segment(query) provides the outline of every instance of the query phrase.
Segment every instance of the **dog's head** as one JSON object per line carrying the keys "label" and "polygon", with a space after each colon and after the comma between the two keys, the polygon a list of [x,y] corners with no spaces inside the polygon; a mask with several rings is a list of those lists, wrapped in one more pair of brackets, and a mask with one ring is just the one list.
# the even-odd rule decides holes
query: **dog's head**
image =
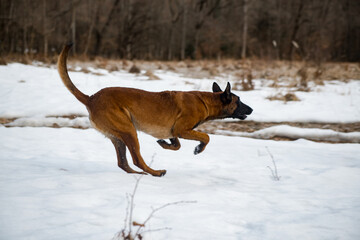
{"label": "dog's head", "polygon": [[227,84],[225,91],[222,91],[218,84],[215,81],[213,84],[213,93],[222,92],[219,96],[221,101],[223,105],[223,114],[225,118],[237,118],[243,120],[249,115],[252,113],[253,109],[241,102],[239,97],[231,92],[231,87],[229,81]]}

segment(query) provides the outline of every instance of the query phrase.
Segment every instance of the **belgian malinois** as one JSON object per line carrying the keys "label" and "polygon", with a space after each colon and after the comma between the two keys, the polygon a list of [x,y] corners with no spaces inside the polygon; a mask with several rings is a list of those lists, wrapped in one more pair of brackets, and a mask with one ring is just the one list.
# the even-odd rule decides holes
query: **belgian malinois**
{"label": "belgian malinois", "polygon": [[[176,91],[150,92],[138,89],[119,87],[104,88],[91,96],[86,95],[77,89],[71,80],[68,74],[66,61],[71,45],[70,43],[63,48],[58,60],[58,71],[63,82],[69,91],[82,103],[87,107],[91,124],[99,131],[111,140],[116,150],[118,162],[118,166],[128,173],[150,174],[154,176],[164,176],[167,170],[154,170],[145,163],[140,153],[140,148],[137,136],[137,130],[147,133],[158,139],[158,144],[165,149],[178,150],[180,146],[179,138],[201,141],[194,151],[194,154],[199,154],[204,150],[209,141],[209,136],[205,133],[194,130],[195,127],[204,122],[215,119],[234,118],[244,120],[246,116],[252,113],[252,109],[240,101],[239,97],[232,93],[228,82],[225,91],[222,91],[217,83],[213,82],[213,92],[187,91],[189,92]],[[129,150],[135,165],[144,171],[142,172],[133,170],[128,164],[126,157],[126,146]],[[169,139],[170,143],[167,142],[163,139]]]}

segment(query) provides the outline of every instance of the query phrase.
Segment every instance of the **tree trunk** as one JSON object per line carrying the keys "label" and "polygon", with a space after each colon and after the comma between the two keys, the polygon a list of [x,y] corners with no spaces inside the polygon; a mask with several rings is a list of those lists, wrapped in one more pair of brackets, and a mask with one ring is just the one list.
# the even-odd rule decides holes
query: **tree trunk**
{"label": "tree trunk", "polygon": [[[128,40],[126,43],[126,48],[125,46],[126,54],[126,58],[130,60],[132,59],[132,35],[130,34],[127,36]],[[132,20],[132,2],[133,1],[129,0],[127,7],[127,11],[126,22],[128,25]]]}
{"label": "tree trunk", "polygon": [[[95,5],[95,9],[96,13],[95,12],[95,17],[90,14],[91,16],[91,20],[90,18],[91,23],[89,29],[87,37],[87,39],[84,50],[83,55],[86,56],[88,55],[89,47],[90,49],[91,40],[93,32],[94,26],[95,26],[95,22],[98,22],[99,20],[99,6],[96,1]],[[91,2],[90,0],[88,1]]]}
{"label": "tree trunk", "polygon": [[24,27],[23,40],[23,52],[26,56],[28,55],[28,51],[27,36],[27,26]]}
{"label": "tree trunk", "polygon": [[292,60],[292,56],[293,48],[294,47],[293,40],[294,42],[298,31],[300,27],[300,22],[302,14],[303,6],[303,2],[304,1],[300,0],[299,6],[296,17],[295,16],[295,21],[293,30],[291,36],[289,44],[288,59],[291,60]]}
{"label": "tree trunk", "polygon": [[74,0],[72,0],[72,10],[71,8],[72,14],[72,21],[71,25],[72,33],[73,53],[76,54],[76,7],[74,3]]}
{"label": "tree trunk", "polygon": [[242,43],[242,51],[241,55],[242,59],[245,59],[246,57],[247,39],[248,25],[248,1],[250,0],[244,0],[243,13],[243,21],[244,19],[243,26]]}
{"label": "tree trunk", "polygon": [[276,0],[275,4],[276,18],[276,39],[275,46],[274,46],[276,49],[276,59],[278,60],[282,59],[282,55],[281,48],[282,50],[281,37],[281,4],[280,0]]}
{"label": "tree trunk", "polygon": [[47,28],[46,21],[47,23],[46,14],[46,1],[48,0],[43,0],[43,11],[42,15],[43,19],[43,29],[44,45],[44,57],[47,57],[48,55],[48,37]]}
{"label": "tree trunk", "polygon": [[112,18],[115,12],[115,10],[117,6],[118,5],[120,0],[115,0],[105,23],[103,27],[100,31],[96,31],[96,38],[95,51],[95,55],[98,55],[100,51],[100,49],[102,45],[103,36],[106,34],[107,29],[109,26]]}
{"label": "tree trunk", "polygon": [[[11,18],[13,18],[14,6],[14,1],[10,1],[10,7],[8,19],[8,23],[6,24],[5,31],[5,41],[11,41],[11,34],[9,30],[13,19]],[[6,46],[1,40],[0,43],[2,45],[4,44]],[[11,49],[10,47],[9,50],[9,54],[11,50]],[[3,48],[2,46],[1,48]]]}
{"label": "tree trunk", "polygon": [[183,15],[182,30],[181,47],[181,60],[184,60],[185,58],[185,53],[186,37],[186,32],[187,16],[187,7],[186,0],[183,0],[183,7],[184,7],[183,11]]}
{"label": "tree trunk", "polygon": [[169,61],[172,60],[172,52],[173,36],[173,24],[171,24],[170,32],[169,35],[170,35],[169,37],[168,52],[168,59]]}

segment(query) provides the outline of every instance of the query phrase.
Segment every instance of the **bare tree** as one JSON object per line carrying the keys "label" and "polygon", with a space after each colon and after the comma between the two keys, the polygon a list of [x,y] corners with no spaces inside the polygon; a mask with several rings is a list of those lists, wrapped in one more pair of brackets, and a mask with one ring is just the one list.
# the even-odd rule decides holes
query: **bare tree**
{"label": "bare tree", "polygon": [[288,43],[289,47],[288,54],[287,52],[288,59],[292,60],[292,55],[294,44],[295,39],[296,41],[296,36],[298,32],[301,25],[301,20],[303,12],[304,6],[304,1],[300,0],[297,9],[294,21],[294,27],[293,27],[290,39],[290,42]]}
{"label": "bare tree", "polygon": [[73,44],[74,43],[73,47],[73,51],[75,55],[76,53],[76,7],[75,0],[72,0],[71,5],[72,18],[71,21],[72,38],[72,40]]}
{"label": "bare tree", "polygon": [[[170,22],[171,22],[169,30],[168,52],[168,56],[167,59],[170,60],[173,58],[173,54],[174,34],[175,27],[181,16],[185,11],[184,12],[185,4],[185,0],[182,0],[182,8],[179,0],[168,0],[167,2],[170,15]],[[184,28],[186,25],[186,19],[184,24],[183,25]],[[183,22],[185,18],[185,15],[183,15]],[[184,29],[181,30],[184,32]],[[183,59],[183,54],[182,57]]]}
{"label": "bare tree", "polygon": [[183,16],[182,29],[181,46],[181,58],[182,60],[185,59],[185,50],[186,38],[187,20],[188,11],[187,0],[182,0],[183,6]]}
{"label": "bare tree", "polygon": [[43,13],[42,11],[43,29],[44,45],[44,56],[47,57],[48,53],[48,36],[47,21],[46,11],[47,12],[46,6],[47,4],[46,5],[46,0],[43,0]]}
{"label": "bare tree", "polygon": [[107,31],[115,14],[116,10],[117,7],[120,1],[121,0],[115,0],[111,6],[105,22],[101,29],[96,29],[95,34],[96,36],[95,47],[94,51],[95,55],[100,54],[100,48],[101,50],[103,40],[107,33]]}
{"label": "bare tree", "polygon": [[244,0],[243,11],[243,24],[242,41],[242,51],[241,55],[242,59],[245,59],[246,57],[247,38],[248,28],[248,2],[251,0]]}
{"label": "bare tree", "polygon": [[[90,48],[92,37],[95,25],[95,23],[99,21],[99,9],[100,7],[98,1],[96,1],[92,6],[92,8],[90,8],[90,15],[89,13],[90,20],[89,18],[90,24],[89,29],[87,34],[85,47],[84,48],[83,55],[86,56],[88,55],[88,52]],[[88,4],[90,5],[91,0],[88,0]],[[95,10],[95,14],[94,15],[92,14]]]}

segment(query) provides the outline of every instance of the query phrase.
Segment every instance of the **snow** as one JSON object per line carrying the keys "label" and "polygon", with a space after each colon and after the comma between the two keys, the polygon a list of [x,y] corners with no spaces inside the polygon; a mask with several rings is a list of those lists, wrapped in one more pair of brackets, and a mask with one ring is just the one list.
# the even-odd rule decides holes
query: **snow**
{"label": "snow", "polygon": [[277,125],[279,126],[274,126],[256,131],[251,133],[243,132],[235,132],[224,130],[217,130],[216,133],[220,134],[224,134],[232,136],[240,136],[257,138],[264,139],[270,139],[276,137],[286,137],[292,139],[297,139],[302,138],[320,141],[339,142],[345,142],[360,143],[360,132],[353,132],[347,133],[337,132],[333,130],[329,129],[300,128],[286,125]]}
{"label": "snow", "polygon": [[[141,179],[135,199],[134,221],[143,222],[151,211],[151,207],[158,207],[169,202],[182,201],[196,201],[196,203],[171,206],[158,212],[146,227],[153,229],[169,226],[172,230],[148,233],[146,239],[280,239],[330,239],[358,239],[360,235],[358,227],[360,223],[360,149],[357,144],[335,144],[316,143],[304,140],[281,142],[212,135],[207,150],[195,157],[192,153],[197,142],[181,140],[182,148],[177,152],[162,149],[151,136],[139,133],[142,154],[148,164],[155,153],[153,168],[169,170],[164,178],[145,176]],[[0,172],[0,205],[1,239],[110,239],[122,229],[127,205],[126,194],[132,192],[135,182],[134,176],[126,174],[116,166],[116,156],[110,141],[92,129],[82,130],[67,128],[16,128],[0,128],[1,167]],[[273,181],[268,166],[272,164],[265,146],[270,150],[276,162],[281,181]]]}
{"label": "snow", "polygon": [[[326,82],[324,86],[315,86],[311,92],[306,92],[296,91],[295,94],[301,100],[299,101],[288,102],[285,104],[281,101],[272,101],[265,99],[267,97],[275,95],[273,88],[262,88],[258,90],[247,92],[241,92],[240,97],[246,101],[256,109],[253,116],[249,116],[249,120],[269,122],[280,122],[284,121],[293,122],[317,122],[340,123],[360,122],[360,110],[358,106],[360,102],[360,81],[354,80],[347,83],[341,82]],[[278,92],[285,93],[284,89],[279,89]]]}
{"label": "snow", "polygon": [[[146,162],[154,169],[167,169],[167,174],[161,178],[145,176],[141,179],[135,198],[134,221],[141,223],[147,218],[153,209],[168,203],[180,201],[197,201],[193,203],[172,205],[156,213],[144,229],[151,230],[167,227],[172,229],[145,233],[145,239],[329,239],[360,239],[360,160],[359,133],[342,133],[321,129],[307,129],[284,126],[277,126],[251,133],[231,133],[235,136],[210,135],[210,142],[203,153],[195,156],[193,151],[198,142],[181,140],[182,148],[178,151],[163,150],[153,137],[139,132],[141,152]],[[127,205],[126,194],[132,192],[136,181],[135,176],[127,174],[117,167],[114,148],[109,140],[93,129],[55,128],[51,126],[89,128],[86,108],[73,97],[62,84],[55,68],[48,68],[15,63],[0,67],[0,118],[17,118],[12,122],[0,126],[0,239],[14,240],[21,239],[95,239],[111,239],[124,227]],[[336,81],[326,82],[324,86],[314,86],[311,92],[295,92],[301,101],[293,102],[270,101],[265,98],[274,94],[274,90],[259,79],[255,81],[256,90],[247,92],[235,91],[254,111],[247,120],[284,122],[288,121],[349,123],[360,121],[360,81],[356,80],[345,82]],[[162,80],[150,81],[143,74],[135,75],[122,71],[110,73],[102,69],[90,69],[94,74],[69,72],[74,84],[86,94],[92,94],[104,87],[113,86],[134,87],[152,91],[171,90],[210,90],[214,79],[189,79],[179,74],[160,70],[153,72]],[[301,139],[294,141],[278,141],[254,139],[245,136],[269,138],[280,134],[313,138],[344,139],[358,143],[340,144],[319,143]],[[275,182],[268,167],[274,168],[268,149],[273,156],[281,180]],[[223,88],[231,78],[223,76],[215,79]],[[69,116],[74,114],[82,116],[74,119]]]}

